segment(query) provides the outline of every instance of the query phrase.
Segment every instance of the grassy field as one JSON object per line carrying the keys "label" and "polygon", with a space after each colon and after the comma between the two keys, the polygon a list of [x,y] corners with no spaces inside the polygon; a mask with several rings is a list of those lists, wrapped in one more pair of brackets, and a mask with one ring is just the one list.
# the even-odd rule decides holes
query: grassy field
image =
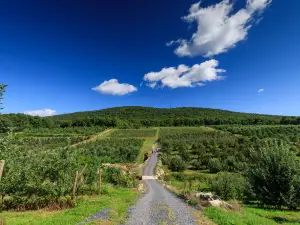
{"label": "grassy field", "polygon": [[215,129],[210,127],[201,126],[199,127],[164,127],[160,128],[160,131],[162,131],[166,133],[178,133],[178,132],[182,133],[197,132],[197,133],[200,132],[200,133],[203,132],[216,131]]}
{"label": "grassy field", "polygon": [[248,206],[245,206],[240,212],[230,211],[225,210],[212,207],[206,208],[205,207],[204,214],[214,222],[219,225],[237,224],[238,225],[276,225],[280,224],[287,225],[300,225],[300,212],[285,211],[277,210],[269,210],[256,208]]}
{"label": "grassy field", "polygon": [[0,214],[4,219],[7,224],[22,225],[73,225],[85,220],[87,218],[99,211],[106,209],[111,209],[110,220],[105,222],[103,221],[95,221],[90,224],[118,224],[125,221],[123,220],[127,215],[127,208],[134,204],[136,200],[138,195],[135,189],[119,188],[107,187],[108,193],[104,195],[100,196],[85,196],[80,198],[77,203],[76,207],[68,210],[58,211],[54,211],[42,210],[21,212],[7,211]]}
{"label": "grassy field", "polygon": [[157,131],[155,130],[157,129],[149,128],[143,128],[139,129],[116,129],[111,132],[110,131],[109,137],[118,138],[148,138],[155,137]]}

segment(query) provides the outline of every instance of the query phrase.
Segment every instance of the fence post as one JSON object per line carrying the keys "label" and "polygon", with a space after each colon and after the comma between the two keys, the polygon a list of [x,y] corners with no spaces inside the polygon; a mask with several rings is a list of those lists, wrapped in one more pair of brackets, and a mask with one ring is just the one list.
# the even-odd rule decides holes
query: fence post
{"label": "fence post", "polygon": [[73,190],[73,194],[72,192],[73,196],[73,199],[75,199],[77,186],[78,175],[78,171],[76,171],[75,180],[74,179]]}
{"label": "fence post", "polygon": [[102,169],[100,168],[99,167],[97,172],[98,174],[98,192],[101,196],[102,192]]}
{"label": "fence post", "polygon": [[4,160],[0,160],[0,182],[2,177],[5,161]]}

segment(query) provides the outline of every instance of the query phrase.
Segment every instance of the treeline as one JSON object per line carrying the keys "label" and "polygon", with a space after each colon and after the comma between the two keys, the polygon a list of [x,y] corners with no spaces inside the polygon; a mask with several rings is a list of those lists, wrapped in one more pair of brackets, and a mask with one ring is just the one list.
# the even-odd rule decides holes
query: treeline
{"label": "treeline", "polygon": [[300,124],[300,117],[286,117],[254,114],[242,113],[228,111],[215,109],[197,108],[188,107],[182,108],[174,108],[166,109],[162,108],[140,107],[119,107],[100,110],[59,115],[52,117],[43,118],[30,116],[22,114],[12,114],[0,115],[0,132],[6,132],[10,130],[21,131],[27,128],[51,128],[58,127],[62,128],[73,127],[90,127],[94,126],[126,128],[134,128],[160,126],[162,127],[171,126],[195,126],[226,125],[293,125]]}

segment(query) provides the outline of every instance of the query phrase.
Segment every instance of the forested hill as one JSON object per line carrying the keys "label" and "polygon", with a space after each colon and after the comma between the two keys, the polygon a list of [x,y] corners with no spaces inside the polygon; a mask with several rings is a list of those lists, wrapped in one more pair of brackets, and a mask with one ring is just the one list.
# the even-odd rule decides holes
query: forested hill
{"label": "forested hill", "polygon": [[54,119],[58,121],[66,121],[83,120],[87,118],[93,119],[94,118],[100,118],[115,119],[131,123],[135,122],[147,126],[183,126],[206,125],[231,124],[300,124],[300,118],[294,117],[286,117],[254,114],[234,112],[225,110],[204,108],[189,107],[173,108],[159,108],[135,106],[128,106],[126,107],[117,107],[94,111],[80,112],[73,113],[54,116]]}
{"label": "forested hill", "polygon": [[116,107],[93,111],[79,112],[72,113],[68,114],[63,114],[52,117],[59,120],[73,120],[78,118],[82,118],[91,117],[89,118],[98,117],[104,117],[117,118],[126,120],[137,119],[159,119],[182,118],[212,118],[212,119],[224,117],[225,118],[235,117],[244,118],[270,118],[274,119],[275,118],[279,119],[282,117],[276,116],[263,115],[255,114],[243,113],[217,109],[205,108],[188,107],[172,108],[159,108],[136,106],[127,106],[123,107]]}
{"label": "forested hill", "polygon": [[249,125],[268,124],[300,124],[300,117],[288,117],[265,115],[254,114],[233,112],[224,110],[203,108],[186,107],[182,108],[158,108],[135,106],[129,106],[127,107],[117,107],[94,111],[80,112],[58,115],[51,117],[44,118],[28,116],[23,114],[12,114],[0,115],[0,133],[11,130],[20,131],[26,128],[35,127],[33,128],[72,127],[98,126],[107,127],[130,128],[137,128],[143,126],[191,126],[233,124]]}

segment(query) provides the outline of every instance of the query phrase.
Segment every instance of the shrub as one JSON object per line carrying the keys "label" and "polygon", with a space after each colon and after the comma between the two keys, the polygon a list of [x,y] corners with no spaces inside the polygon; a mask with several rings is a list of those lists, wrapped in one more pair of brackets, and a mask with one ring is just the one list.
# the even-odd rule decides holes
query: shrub
{"label": "shrub", "polygon": [[244,177],[238,174],[225,173],[221,173],[216,176],[216,178],[211,181],[211,186],[213,191],[224,200],[231,200],[233,199],[240,200],[243,198],[245,187],[245,181]]}
{"label": "shrub", "polygon": [[247,173],[247,176],[256,200],[260,201],[262,205],[276,206],[277,207],[285,206],[291,209],[294,209],[298,206],[300,206],[300,196],[299,192],[300,184],[300,171],[299,162],[297,161],[294,153],[290,152],[287,145],[273,143],[273,146],[261,147],[259,153],[254,155],[253,162],[256,162],[254,166],[250,167]]}
{"label": "shrub", "polygon": [[186,176],[185,175],[181,173],[178,173],[176,174],[171,175],[177,180],[180,181],[185,181],[186,180]]}
{"label": "shrub", "polygon": [[179,172],[185,170],[186,166],[185,162],[183,160],[180,156],[176,156],[172,157],[172,158],[170,162],[169,169],[173,171]]}
{"label": "shrub", "polygon": [[11,126],[12,126],[11,121],[4,118],[0,118],[0,133],[5,133],[9,131]]}
{"label": "shrub", "polygon": [[162,153],[161,155],[160,153],[160,157],[163,164],[169,166],[171,161],[171,155],[166,153]]}
{"label": "shrub", "polygon": [[209,160],[208,164],[208,168],[211,173],[216,173],[222,171],[223,166],[219,159],[217,158],[213,158]]}
{"label": "shrub", "polygon": [[53,196],[38,196],[34,195],[30,197],[18,196],[10,196],[9,198],[5,199],[4,200],[4,208],[8,210],[9,209],[14,209],[19,211],[30,210],[35,210],[46,207],[53,209],[61,209],[70,208],[75,206],[75,204],[71,198],[70,196],[60,197],[53,198]]}
{"label": "shrub", "polygon": [[105,167],[103,173],[104,181],[111,184],[118,186],[127,187],[135,187],[136,185],[136,180],[134,176],[128,172],[124,172],[118,167]]}

